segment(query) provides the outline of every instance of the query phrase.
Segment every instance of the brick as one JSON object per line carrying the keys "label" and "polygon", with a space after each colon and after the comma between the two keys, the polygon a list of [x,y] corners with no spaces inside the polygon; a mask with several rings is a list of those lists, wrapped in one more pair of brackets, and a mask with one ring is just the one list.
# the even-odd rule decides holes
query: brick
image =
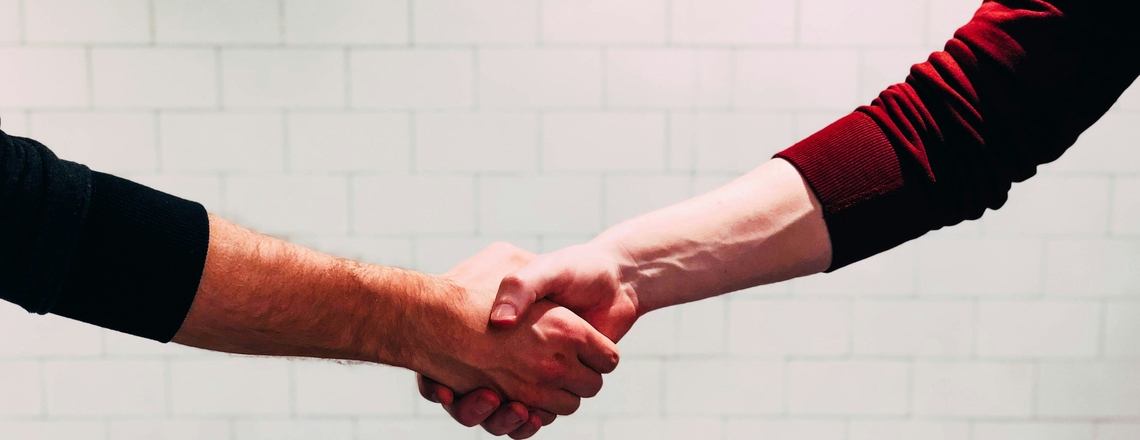
{"label": "brick", "polygon": [[773,110],[853,110],[858,103],[857,58],[855,52],[843,51],[766,51],[751,50],[737,52],[735,75],[737,83],[735,104],[737,108]]}
{"label": "brick", "polygon": [[222,104],[228,108],[259,107],[319,108],[340,107],[346,106],[345,79],[345,54],[344,50],[262,49],[225,49],[221,51]]}
{"label": "brick", "polygon": [[1140,172],[1140,154],[1135,146],[1140,145],[1140,124],[1136,123],[1138,116],[1134,113],[1110,113],[1105,115],[1091,127],[1082,134],[1075,144],[1066,151],[1063,156],[1050,166],[1050,170],[1056,172],[1105,173],[1133,173]]}
{"label": "brick", "polygon": [[888,420],[884,421],[870,420],[852,420],[849,425],[848,440],[914,439],[933,440],[970,440],[970,425],[966,423],[910,420]]}
{"label": "brick", "polygon": [[285,42],[291,44],[406,44],[409,38],[409,0],[384,0],[363,2],[354,0],[284,0]]}
{"label": "brick", "polygon": [[728,107],[731,97],[730,83],[732,72],[730,51],[724,50],[659,49],[611,49],[606,52],[606,103],[612,108],[693,108]]}
{"label": "brick", "polygon": [[971,354],[973,334],[974,307],[971,302],[960,301],[930,302],[893,300],[889,301],[859,301],[855,303],[854,320],[854,351],[856,355],[915,356],[967,356]]}
{"label": "brick", "polygon": [[124,172],[154,172],[158,166],[155,126],[155,116],[150,113],[99,113],[52,112],[48,113],[32,113],[31,128],[34,138],[52,149],[59,157],[84,164],[95,170],[109,173]]}
{"label": "brick", "polygon": [[419,0],[414,2],[413,17],[414,43],[419,44],[493,44],[497,43],[514,44],[534,44],[537,38],[538,20],[537,4],[536,0],[501,0],[483,1],[461,0]]}
{"label": "brick", "polygon": [[1104,349],[1104,355],[1111,357],[1140,357],[1140,304],[1128,302],[1111,302],[1106,307],[1106,315]]}
{"label": "brick", "polygon": [[1099,363],[1045,363],[1040,366],[1037,405],[1037,414],[1042,417],[1083,417],[1110,418],[1137,417],[1140,413],[1140,362],[1101,362]]}
{"label": "brick", "polygon": [[127,176],[130,180],[173,195],[200,203],[210,212],[222,212],[222,198],[221,179],[213,176],[193,176],[169,174],[161,175],[135,175]]}
{"label": "brick", "polygon": [[1091,235],[1104,235],[1108,225],[1109,197],[1109,180],[1104,177],[1064,177],[1041,176],[1014,186],[1009,195],[1009,202],[1001,209],[988,215],[985,228],[987,233],[1018,235],[1078,234]]}
{"label": "brick", "polygon": [[17,43],[21,41],[21,31],[22,27],[20,10],[21,0],[0,0],[0,42],[9,43]]}
{"label": "brick", "polygon": [[202,440],[230,438],[230,422],[222,420],[112,420],[107,422],[107,440],[152,440],[156,439],[171,440]]}
{"label": "brick", "polygon": [[424,418],[422,419],[363,419],[357,422],[357,437],[364,439],[408,440],[453,440],[457,439],[474,440],[478,439],[478,431],[464,427],[449,418]]}
{"label": "brick", "polygon": [[670,356],[674,354],[676,347],[676,335],[679,327],[678,322],[679,307],[670,307],[672,308],[659,309],[639,318],[636,324],[620,342],[619,348],[624,358],[637,357]]}
{"label": "brick", "polygon": [[677,359],[666,364],[665,413],[671,416],[680,415],[750,415],[780,413],[783,409],[784,368],[781,363],[746,361],[704,360],[683,360]]}
{"label": "brick", "polygon": [[414,268],[420,271],[437,274],[442,274],[454,266],[478,253],[493,243],[498,242],[506,242],[529,252],[535,252],[537,248],[537,240],[532,237],[492,237],[483,236],[475,238],[425,238],[417,239],[415,248],[416,260]]}
{"label": "brick", "polygon": [[7,357],[74,356],[97,356],[101,354],[101,331],[96,327],[54,315],[45,316],[30,314],[15,304],[1,303],[0,308],[0,335],[19,335],[0,338],[0,355]]}
{"label": "brick", "polygon": [[977,325],[978,339],[978,354],[982,356],[1009,357],[1090,357],[1096,355],[1100,331],[1101,316],[1099,304],[1087,302],[1029,301],[983,301],[980,305]]}
{"label": "brick", "polygon": [[544,171],[613,171],[620,170],[639,171],[664,169],[665,120],[662,115],[654,113],[575,113],[571,114],[546,114],[542,122],[542,158]]}
{"label": "brick", "polygon": [[485,177],[480,179],[480,225],[482,231],[493,233],[599,233],[601,221],[601,197],[600,180],[595,177],[562,177],[544,176],[540,177]]}
{"label": "brick", "polygon": [[1111,224],[1111,230],[1112,234],[1135,236],[1140,235],[1140,178],[1119,178],[1115,181]]}
{"label": "brick", "polygon": [[150,41],[148,3],[144,0],[102,0],[96,1],[74,0],[38,0],[24,3],[25,36],[28,42],[37,43],[145,43]]}
{"label": "brick", "polygon": [[[924,13],[926,9],[924,3],[905,0],[867,0],[845,1],[823,0],[806,0],[801,5],[799,18],[801,22],[800,43],[811,46],[837,47],[886,45],[893,46],[920,46],[924,37]],[[870,23],[892,23],[889,25],[867,25]]]}
{"label": "brick", "polygon": [[1046,270],[1045,289],[1047,294],[1061,296],[1115,296],[1140,294],[1140,272],[1135,269],[1140,266],[1140,242],[1132,240],[1107,239],[1070,239],[1050,241],[1046,246]]}
{"label": "brick", "polygon": [[835,272],[815,275],[793,280],[795,294],[839,296],[898,296],[914,294],[916,289],[915,278],[917,274],[917,246],[910,244],[905,244],[851,265]]}
{"label": "brick", "polygon": [[914,414],[924,416],[991,418],[1026,417],[1033,413],[1034,371],[1032,364],[1012,363],[972,363],[962,362],[930,363],[920,362],[915,365],[912,403]]}
{"label": "brick", "polygon": [[1097,425],[1097,440],[1128,440],[1140,437],[1140,424],[1116,423],[1102,423]]}
{"label": "brick", "polygon": [[890,86],[904,82],[908,75],[912,66],[926,61],[930,54],[929,50],[921,49],[894,49],[890,50],[869,50],[863,53],[862,61],[859,67],[859,103],[869,104],[883,91]]}
{"label": "brick", "polygon": [[27,361],[1,361],[0,366],[0,393],[4,394],[4,399],[0,399],[0,416],[36,416],[42,414],[42,377],[39,363]]}
{"label": "brick", "polygon": [[643,438],[666,440],[685,440],[701,438],[722,438],[724,434],[724,422],[718,418],[636,418],[612,420],[607,419],[603,425],[603,438],[607,440],[617,440]]}
{"label": "brick", "polygon": [[30,136],[30,117],[27,111],[0,111],[0,126],[7,135],[16,136],[26,137]]}
{"label": "brick", "polygon": [[290,169],[306,171],[406,171],[410,169],[410,148],[411,131],[409,117],[403,114],[381,113],[289,113],[287,120],[287,134]]}
{"label": "brick", "polygon": [[474,79],[473,54],[467,50],[357,50],[350,53],[351,102],[354,108],[470,108],[474,103]]}
{"label": "brick", "polygon": [[[558,440],[598,440],[601,429],[600,424],[596,419],[586,419],[578,417],[562,418],[556,423],[542,428],[541,435],[543,439]],[[478,429],[479,440],[493,440],[500,438]]]}
{"label": "brick", "polygon": [[382,234],[419,233],[474,233],[475,208],[474,179],[469,177],[415,177],[377,176],[353,178],[352,185],[353,227],[356,232]]}
{"label": "brick", "polygon": [[788,409],[791,414],[824,415],[901,415],[908,411],[908,386],[910,367],[906,362],[836,361],[820,362],[791,362],[788,367]]}
{"label": "brick", "polygon": [[718,113],[686,114],[674,113],[670,115],[669,162],[671,169],[683,170],[744,172],[755,168],[768,161],[776,153],[792,145],[792,118],[784,114],[762,114],[750,113],[732,114]]}
{"label": "brick", "polygon": [[213,360],[177,360],[171,362],[172,385],[170,386],[173,412],[177,415],[286,415],[290,412],[289,370],[287,362],[277,359],[229,358]]}
{"label": "brick", "polygon": [[282,117],[276,113],[228,113],[164,113],[160,115],[160,148],[164,171],[189,172],[214,171],[247,171],[268,172],[281,170],[283,159],[283,138]]}
{"label": "brick", "polygon": [[1025,422],[988,422],[976,424],[973,429],[974,433],[973,440],[1094,440],[1094,425],[1090,423]]}
{"label": "brick", "polygon": [[928,43],[933,47],[941,48],[947,40],[951,38],[956,30],[969,22],[974,13],[980,5],[976,2],[965,2],[954,0],[931,0],[929,7],[929,24],[927,38]]}
{"label": "brick", "polygon": [[23,440],[57,440],[61,439],[76,440],[104,440],[104,423],[97,421],[50,420],[52,421],[14,421],[0,422],[0,432],[4,432],[6,437]]}
{"label": "brick", "polygon": [[786,300],[761,300],[757,301],[734,301],[729,312],[729,352],[735,355],[833,355],[848,352],[850,334],[851,304],[845,301]]}
{"label": "brick", "polygon": [[212,108],[218,105],[218,88],[215,52],[208,49],[96,48],[92,50],[93,99],[95,107],[121,108]]}
{"label": "brick", "polygon": [[157,43],[238,44],[260,43],[264,44],[280,42],[279,2],[274,0],[255,0],[236,2],[221,0],[153,0],[155,36]]}
{"label": "brick", "polygon": [[642,214],[680,202],[691,197],[692,180],[689,176],[673,175],[657,175],[653,176],[606,176],[605,181],[605,222],[608,227]]}
{"label": "brick", "polygon": [[592,49],[487,49],[479,51],[479,106],[486,108],[597,108],[601,106],[602,92],[602,60],[601,51]]}
{"label": "brick", "polygon": [[845,436],[845,426],[843,422],[838,420],[736,420],[730,419],[727,423],[726,436],[727,440],[749,440],[754,439],[777,440],[843,440]]}
{"label": "brick", "polygon": [[596,397],[584,400],[582,406],[574,415],[587,417],[594,416],[617,417],[630,416],[651,416],[661,414],[664,363],[657,360],[637,360],[623,359],[619,368],[604,377],[604,386]]}
{"label": "brick", "polygon": [[348,188],[346,179],[342,177],[302,176],[237,176],[226,179],[226,214],[236,222],[263,233],[274,235],[329,233],[346,233],[348,229]]}
{"label": "brick", "polygon": [[171,343],[165,344],[152,340],[114,331],[108,330],[104,332],[104,353],[108,356],[114,357],[119,356],[128,357],[161,356],[165,355],[176,356],[198,356],[206,351],[199,349]]}
{"label": "brick", "polygon": [[796,2],[792,0],[775,0],[755,1],[733,0],[676,0],[671,2],[672,8],[670,34],[671,41],[675,43],[710,44],[789,44],[793,42],[795,30],[795,24],[791,17],[795,16]]}
{"label": "brick", "polygon": [[297,414],[306,415],[380,415],[384,414],[399,415],[411,415],[414,398],[418,398],[414,374],[410,371],[384,366],[363,364],[346,365],[325,361],[294,361],[294,382]]}
{"label": "brick", "polygon": [[929,239],[919,242],[919,293],[925,295],[1031,295],[1039,293],[1042,267],[1041,258],[1043,247],[1038,239],[962,239]]}
{"label": "brick", "polygon": [[431,113],[415,115],[416,169],[422,171],[485,171],[489,172],[504,171],[533,171],[537,165],[536,153],[538,134],[538,121],[536,115],[517,113],[498,114]]}
{"label": "brick", "polygon": [[676,334],[672,339],[673,353],[680,355],[721,355],[727,352],[727,345],[726,330],[730,306],[726,298],[710,298],[697,302],[686,304],[676,307]]}
{"label": "brick", "polygon": [[239,420],[234,423],[234,440],[304,440],[308,439],[351,440],[355,438],[353,422],[349,420],[319,420],[253,421]]}
{"label": "brick", "polygon": [[298,238],[294,242],[324,253],[364,263],[405,268],[413,267],[412,256],[412,243],[410,239],[393,239],[353,236],[343,237],[334,237],[322,236],[310,238]]}
{"label": "brick", "polygon": [[84,49],[62,48],[24,48],[0,48],[0,58],[6,61],[0,65],[0,78],[5,78],[0,84],[0,99],[5,107],[48,107],[63,108],[86,107],[89,103],[87,76],[88,72],[86,55]]}
{"label": "brick", "polygon": [[45,363],[44,370],[45,393],[48,413],[54,416],[67,415],[85,416],[94,415],[157,415],[165,413],[167,400],[165,363],[160,361],[111,361],[99,360],[87,361],[66,360]]}
{"label": "brick", "polygon": [[626,43],[664,43],[666,39],[667,6],[665,0],[637,0],[618,2],[603,0],[547,0],[542,3],[542,42],[547,43],[592,43],[603,44]]}

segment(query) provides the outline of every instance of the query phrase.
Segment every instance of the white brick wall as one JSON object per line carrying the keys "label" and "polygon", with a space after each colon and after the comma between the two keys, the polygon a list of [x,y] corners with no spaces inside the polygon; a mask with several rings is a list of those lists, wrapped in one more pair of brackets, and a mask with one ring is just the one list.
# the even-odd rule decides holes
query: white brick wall
{"label": "white brick wall", "polygon": [[[439,273],[495,241],[509,241],[534,252],[584,242],[607,226],[724,184],[900,81],[970,17],[979,2],[955,0],[115,0],[0,0],[0,114],[4,131],[41,140],[62,156],[196,201],[240,223],[335,255]],[[1140,436],[1140,164],[1140,89],[1137,85],[1063,157],[1012,191],[1007,207],[838,271],[651,313],[621,343],[623,364],[579,413],[542,430],[539,439],[992,440],[1131,440]],[[353,439],[491,439],[487,434],[461,427],[416,394],[411,372],[373,366],[233,357],[156,343],[0,304],[0,438],[58,440]]]}

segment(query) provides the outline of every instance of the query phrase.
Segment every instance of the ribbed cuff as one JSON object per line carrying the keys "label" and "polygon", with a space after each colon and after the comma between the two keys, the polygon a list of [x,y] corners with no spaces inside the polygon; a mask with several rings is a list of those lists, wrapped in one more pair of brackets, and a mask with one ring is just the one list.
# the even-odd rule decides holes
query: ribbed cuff
{"label": "ribbed cuff", "polygon": [[180,328],[194,299],[204,267],[209,237],[209,226],[206,211],[200,204],[175,197],[111,175],[93,172],[91,196],[88,214],[63,287],[51,312],[103,327],[163,342],[169,342]]}
{"label": "ribbed cuff", "polygon": [[832,264],[828,272],[835,270],[901,244],[926,232],[925,222],[913,221],[929,212],[929,200],[920,193],[918,182],[909,182],[900,164],[898,155],[881,128],[866,114],[856,111],[775,156],[790,162],[798,169],[822,204],[832,246]]}

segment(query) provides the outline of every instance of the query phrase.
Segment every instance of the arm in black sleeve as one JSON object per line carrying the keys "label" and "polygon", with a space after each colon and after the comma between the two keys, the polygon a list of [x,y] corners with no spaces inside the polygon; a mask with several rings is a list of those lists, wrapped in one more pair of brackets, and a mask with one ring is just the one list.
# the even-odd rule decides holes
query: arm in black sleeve
{"label": "arm in black sleeve", "polygon": [[207,212],[199,205],[56,157],[48,148],[33,140],[9,136],[0,131],[0,297],[37,314],[52,313],[131,334],[165,342],[174,337],[193,302],[204,267],[209,235]]}

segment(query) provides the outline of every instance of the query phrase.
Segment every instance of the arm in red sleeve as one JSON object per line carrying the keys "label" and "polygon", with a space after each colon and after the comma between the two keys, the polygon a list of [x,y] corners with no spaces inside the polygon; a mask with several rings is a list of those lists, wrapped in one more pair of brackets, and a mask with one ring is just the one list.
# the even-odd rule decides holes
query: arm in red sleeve
{"label": "arm in red sleeve", "polygon": [[1102,116],[1140,73],[1140,33],[1130,20],[1136,7],[1124,1],[1028,0],[988,0],[941,52],[934,53],[927,62],[914,66],[905,82],[889,87],[873,102],[777,155],[796,166],[821,202],[832,243],[831,271],[891,248],[933,230],[980,217],[986,209],[1001,208],[1012,184],[1033,177],[1037,166],[1057,159],[1081,134]]}

